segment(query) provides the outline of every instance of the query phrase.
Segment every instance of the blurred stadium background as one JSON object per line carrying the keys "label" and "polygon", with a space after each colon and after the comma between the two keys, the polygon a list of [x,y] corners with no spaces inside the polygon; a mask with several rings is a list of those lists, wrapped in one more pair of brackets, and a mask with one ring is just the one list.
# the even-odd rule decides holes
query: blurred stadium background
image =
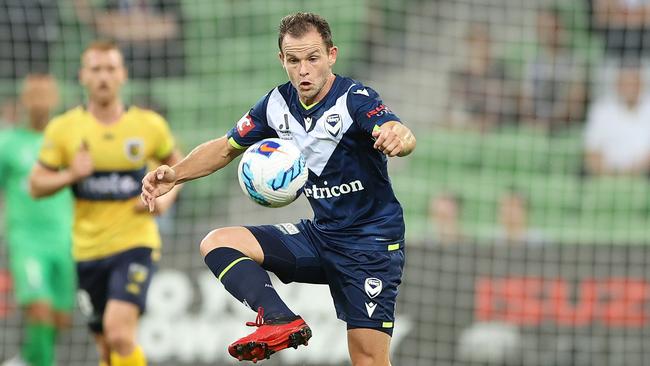
{"label": "blurred stadium background", "polygon": [[[314,11],[329,19],[340,52],[335,72],[353,77],[377,89],[387,104],[416,132],[419,147],[410,157],[389,162],[395,189],[405,208],[407,227],[407,265],[398,305],[393,365],[649,365],[650,240],[648,166],[630,160],[650,157],[650,147],[635,141],[637,155],[622,153],[602,164],[584,164],[588,152],[608,156],[607,146],[626,150],[627,140],[617,134],[618,114],[609,114],[610,130],[590,121],[617,96],[620,64],[647,72],[650,8],[643,0],[378,0],[374,1],[226,0],[0,0],[0,98],[4,128],[21,119],[14,103],[26,71],[49,71],[58,78],[64,95],[60,111],[83,102],[83,94],[76,81],[80,50],[95,37],[117,38],[127,51],[132,79],[124,94],[126,102],[147,105],[166,116],[184,152],[208,138],[221,136],[268,90],[287,79],[277,60],[277,24],[282,16],[295,11]],[[174,211],[159,220],[165,241],[160,270],[150,292],[149,307],[139,336],[153,365],[233,365],[224,347],[245,331],[242,323],[254,314],[228,297],[202,263],[198,250],[198,242],[210,229],[224,225],[288,222],[311,214],[304,198],[284,209],[263,209],[250,202],[239,192],[234,164],[218,174],[187,185]],[[347,365],[344,324],[337,320],[326,288],[291,284],[280,288],[289,303],[311,323],[315,335],[308,348],[280,353],[268,365]],[[21,317],[13,302],[4,246],[0,250],[0,360],[13,356],[19,347]],[[77,310],[73,329],[59,340],[59,365],[96,365],[95,351]],[[121,13],[129,20],[118,27],[110,27],[110,16]],[[649,103],[642,90],[635,110],[643,110]],[[626,136],[650,136],[643,126]],[[635,125],[621,120],[628,132]]]}

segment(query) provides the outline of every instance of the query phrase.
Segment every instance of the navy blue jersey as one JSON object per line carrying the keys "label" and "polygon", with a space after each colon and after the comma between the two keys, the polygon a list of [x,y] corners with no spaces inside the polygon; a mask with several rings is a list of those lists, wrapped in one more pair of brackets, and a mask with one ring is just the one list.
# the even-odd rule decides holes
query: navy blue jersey
{"label": "navy blue jersey", "polygon": [[387,156],[373,148],[374,140],[371,134],[374,129],[389,121],[399,121],[398,117],[383,104],[377,92],[352,79],[337,75],[331,89],[323,100],[307,109],[300,103],[297,92],[289,82],[275,88],[259,101],[228,133],[229,143],[238,148],[245,148],[264,138],[276,137],[293,141],[305,156],[309,173],[304,192],[310,203],[315,215],[314,220],[315,228],[333,243],[352,248],[376,249],[396,244],[403,245],[404,229],[403,211],[393,192],[387,170]]}

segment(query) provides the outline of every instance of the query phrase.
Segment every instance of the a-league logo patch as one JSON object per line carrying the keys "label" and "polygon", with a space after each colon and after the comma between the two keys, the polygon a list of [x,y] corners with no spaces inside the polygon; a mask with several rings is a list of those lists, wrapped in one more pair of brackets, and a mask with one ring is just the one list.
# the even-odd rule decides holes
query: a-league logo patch
{"label": "a-league logo patch", "polygon": [[238,121],[236,127],[240,137],[244,137],[249,132],[253,129],[255,128],[255,124],[254,124],[251,116],[248,113]]}
{"label": "a-league logo patch", "polygon": [[376,278],[366,278],[364,288],[366,293],[371,299],[374,298],[380,294],[382,290],[382,282],[380,279]]}
{"label": "a-league logo patch", "polygon": [[130,138],[132,139],[127,139],[124,146],[126,155],[129,160],[134,162],[138,162],[142,160],[144,153],[144,141],[140,138]]}

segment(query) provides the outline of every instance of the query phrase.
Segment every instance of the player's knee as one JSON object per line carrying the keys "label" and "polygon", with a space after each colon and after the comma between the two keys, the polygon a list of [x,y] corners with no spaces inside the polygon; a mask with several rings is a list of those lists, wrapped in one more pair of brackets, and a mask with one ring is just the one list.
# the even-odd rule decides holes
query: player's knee
{"label": "player's knee", "polygon": [[51,323],[54,321],[52,311],[50,305],[45,303],[33,303],[27,307],[26,315],[30,322],[41,323]]}
{"label": "player's knee", "polygon": [[202,256],[206,256],[209,252],[219,247],[226,247],[228,242],[229,242],[230,236],[227,228],[219,228],[221,229],[216,229],[207,234],[201,242],[200,249]]}
{"label": "player's knee", "polygon": [[255,238],[248,229],[241,227],[227,227],[211,231],[202,241],[200,245],[200,250],[203,257],[215,249],[222,247],[232,248],[238,251],[259,263],[263,261],[264,255],[261,247]]}
{"label": "player's knee", "polygon": [[110,350],[124,355],[129,354],[135,349],[136,345],[135,339],[135,335],[131,331],[125,327],[117,326],[118,325],[104,324],[104,334],[106,342]]}
{"label": "player's knee", "polygon": [[389,349],[390,338],[385,334],[371,329],[354,329],[349,331],[348,335],[349,351],[353,366],[390,366]]}
{"label": "player's knee", "polygon": [[367,351],[358,349],[351,353],[351,360],[353,366],[390,366],[389,358],[387,354],[367,352]]}
{"label": "player's knee", "polygon": [[216,229],[207,234],[200,244],[200,251],[203,256],[207,255],[211,251],[220,247],[227,247],[236,249],[246,254],[248,250],[245,245],[246,244],[241,237],[241,231],[234,227],[228,227]]}

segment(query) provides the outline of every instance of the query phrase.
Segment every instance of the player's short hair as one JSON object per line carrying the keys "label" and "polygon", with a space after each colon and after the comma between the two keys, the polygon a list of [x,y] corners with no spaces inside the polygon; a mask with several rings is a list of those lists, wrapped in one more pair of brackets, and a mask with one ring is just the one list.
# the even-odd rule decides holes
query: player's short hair
{"label": "player's short hair", "polygon": [[83,65],[83,58],[86,53],[92,50],[101,51],[110,51],[114,50],[118,52],[123,57],[122,52],[118,45],[114,41],[108,40],[95,40],[89,44],[84,50],[81,55],[81,60]]}
{"label": "player's short hair", "polygon": [[308,13],[298,12],[298,13],[287,15],[281,21],[279,26],[278,45],[281,52],[282,50],[282,43],[285,36],[287,34],[297,38],[302,36],[313,29],[317,30],[326,46],[328,51],[333,46],[332,35],[330,27],[327,21],[322,17],[313,13]]}

